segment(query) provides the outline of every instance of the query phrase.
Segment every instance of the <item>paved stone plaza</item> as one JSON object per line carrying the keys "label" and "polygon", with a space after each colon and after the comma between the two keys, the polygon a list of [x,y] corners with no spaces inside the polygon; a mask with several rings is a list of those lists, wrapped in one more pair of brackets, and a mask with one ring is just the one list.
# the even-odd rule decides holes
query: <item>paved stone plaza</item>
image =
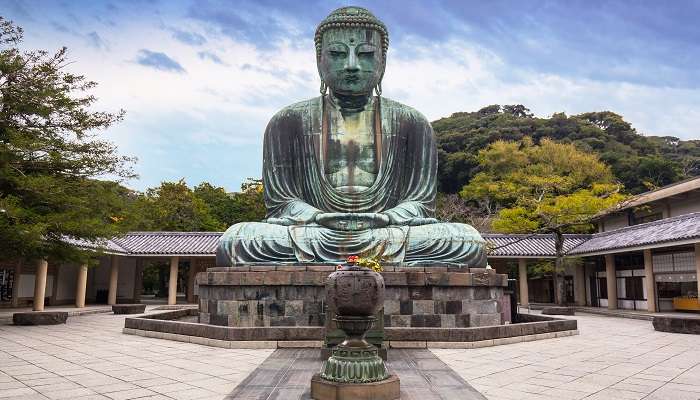
{"label": "paved stone plaza", "polygon": [[67,325],[34,327],[18,327],[0,324],[0,398],[23,399],[194,399],[221,399],[230,392],[273,351],[269,350],[231,350],[122,334],[124,317],[110,314],[96,314],[69,318]]}
{"label": "paved stone plaza", "polygon": [[[66,326],[21,327],[0,324],[0,398],[25,399],[222,399],[265,360],[272,350],[245,350],[223,349],[122,334],[123,317],[109,314],[96,314],[70,318]],[[590,315],[578,315],[580,335],[571,337],[468,350],[432,350],[444,361],[489,399],[663,399],[700,400],[700,336],[660,333],[653,330],[650,322]]]}
{"label": "paved stone plaza", "polygon": [[650,399],[661,400],[700,400],[700,336],[663,333],[654,331],[650,322],[630,319],[581,314],[577,316],[580,335],[576,336],[469,350],[436,349],[432,351],[490,400],[511,399],[548,399],[571,400],[575,399],[624,400]]}

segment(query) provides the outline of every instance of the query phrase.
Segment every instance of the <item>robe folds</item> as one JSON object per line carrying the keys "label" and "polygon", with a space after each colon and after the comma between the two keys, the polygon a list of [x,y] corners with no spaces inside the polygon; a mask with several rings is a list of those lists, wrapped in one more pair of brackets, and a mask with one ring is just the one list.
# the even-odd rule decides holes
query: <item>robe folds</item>
{"label": "robe folds", "polygon": [[[350,255],[380,257],[384,262],[413,264],[422,262],[456,264],[472,267],[486,266],[485,242],[472,226],[456,223],[433,223],[416,225],[416,218],[434,218],[437,186],[437,152],[434,133],[428,121],[414,109],[386,98],[374,98],[376,162],[378,166],[375,181],[370,187],[356,191],[340,191],[329,184],[324,173],[328,124],[323,122],[329,114],[330,100],[319,97],[286,107],[272,118],[266,129],[263,147],[263,180],[267,219],[262,222],[244,222],[233,225],[222,235],[217,252],[217,266],[230,266],[260,262],[323,263],[344,261]],[[326,212],[347,213],[381,213],[389,217],[390,226],[356,231],[331,230],[314,222],[317,214]]]}

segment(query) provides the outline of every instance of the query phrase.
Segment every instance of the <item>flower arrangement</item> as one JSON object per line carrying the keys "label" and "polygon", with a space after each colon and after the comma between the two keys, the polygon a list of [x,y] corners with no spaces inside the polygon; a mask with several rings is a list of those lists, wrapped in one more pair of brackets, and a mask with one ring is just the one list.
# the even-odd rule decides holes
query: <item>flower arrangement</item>
{"label": "flower arrangement", "polygon": [[[383,268],[377,258],[369,257],[362,257],[355,255],[347,257],[347,263],[352,265],[356,265],[360,267],[370,269],[376,272],[382,272]],[[339,264],[338,268],[339,270],[341,266]]]}

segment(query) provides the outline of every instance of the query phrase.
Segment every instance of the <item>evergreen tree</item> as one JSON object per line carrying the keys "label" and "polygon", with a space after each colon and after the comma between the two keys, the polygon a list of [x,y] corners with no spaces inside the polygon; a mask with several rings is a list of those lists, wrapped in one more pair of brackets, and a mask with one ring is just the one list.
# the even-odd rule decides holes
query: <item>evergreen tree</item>
{"label": "evergreen tree", "polygon": [[65,47],[52,54],[45,50],[23,51],[19,49],[23,33],[21,28],[0,17],[0,254],[7,258],[30,258],[44,257],[77,260],[85,260],[88,254],[67,243],[67,239],[98,240],[115,236],[127,229],[120,214],[125,211],[127,191],[116,183],[97,179],[107,177],[121,179],[133,176],[130,158],[120,156],[113,144],[100,138],[98,132],[121,120],[123,112],[111,113],[92,110],[96,99],[87,92],[97,84],[82,76],[66,71],[67,51]]}

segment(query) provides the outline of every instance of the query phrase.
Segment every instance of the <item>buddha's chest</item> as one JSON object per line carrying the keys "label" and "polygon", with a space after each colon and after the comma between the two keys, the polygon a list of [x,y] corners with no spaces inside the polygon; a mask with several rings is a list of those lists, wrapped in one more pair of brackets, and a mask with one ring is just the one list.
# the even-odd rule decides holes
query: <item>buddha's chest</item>
{"label": "buddha's chest", "polygon": [[326,162],[326,177],[333,187],[348,191],[361,190],[373,185],[377,172],[375,139],[373,125],[373,113],[366,111],[350,115],[344,115],[337,113],[330,118],[330,127],[327,141],[325,158]]}

